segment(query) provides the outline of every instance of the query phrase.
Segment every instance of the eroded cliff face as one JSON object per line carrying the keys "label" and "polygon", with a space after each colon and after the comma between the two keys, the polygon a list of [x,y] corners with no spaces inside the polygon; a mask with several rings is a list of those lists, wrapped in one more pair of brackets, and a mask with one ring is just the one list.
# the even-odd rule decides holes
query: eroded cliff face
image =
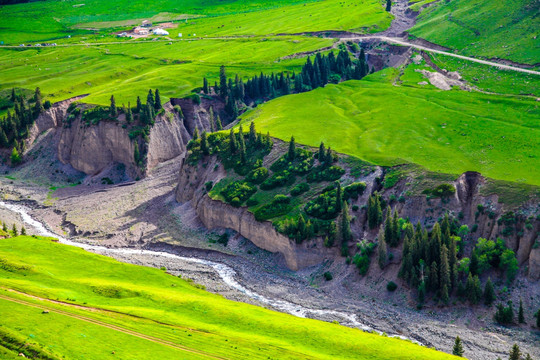
{"label": "eroded cliff face", "polygon": [[200,163],[196,166],[191,166],[185,163],[182,164],[179,179],[179,183],[176,189],[176,198],[178,202],[191,202],[198,216],[207,229],[225,228],[233,230],[252,242],[257,246],[270,252],[283,254],[286,266],[292,270],[296,270],[321,263],[323,260],[337,256],[337,249],[328,249],[323,246],[321,239],[315,239],[303,242],[300,246],[286,236],[277,232],[270,221],[258,222],[252,213],[245,208],[236,208],[220,201],[211,199],[206,193],[204,186],[206,182],[211,181],[215,184],[225,176],[225,170],[214,158],[204,164]]}
{"label": "eroded cliff face", "polygon": [[[271,222],[258,222],[246,208],[236,208],[207,196],[204,185],[211,180],[216,185],[227,173],[215,158],[211,157],[204,163],[193,166],[186,163],[182,163],[176,194],[177,201],[182,202],[190,201],[204,225],[209,229],[226,228],[234,230],[260,247],[269,251],[283,254],[288,267],[294,270],[320,263],[325,259],[340,257],[337,245],[331,249],[324,248],[319,238],[298,245],[284,235],[277,232]],[[402,218],[409,218],[411,222],[431,225],[449,212],[459,219],[461,224],[467,224],[471,230],[477,227],[464,242],[466,254],[471,252],[477,238],[497,239],[506,225],[497,220],[507,211],[503,204],[499,204],[497,195],[484,196],[480,194],[481,187],[485,185],[485,179],[478,173],[469,172],[464,174],[453,182],[457,192],[451,197],[446,199],[436,198],[427,199],[425,195],[414,195],[406,196],[403,202],[395,201],[391,203]],[[390,199],[393,194],[397,198],[411,188],[410,179],[403,179],[390,189],[384,189],[377,179],[384,177],[382,169],[376,167],[373,172],[358,180],[366,182],[367,188],[363,195],[353,201],[351,205],[357,205],[360,210],[351,213],[356,219],[351,223],[354,239],[375,239],[378,230],[369,230],[365,205],[370,194],[377,190],[386,199]],[[540,221],[534,220],[531,226],[526,227],[523,220],[516,220],[513,233],[504,235],[507,246],[515,252],[519,263],[531,279],[536,280],[540,278],[540,248],[534,248],[540,229]],[[519,212],[534,214],[534,204],[523,204]],[[401,262],[401,251],[397,248],[395,254],[395,262]],[[350,245],[350,249],[354,254],[356,244],[354,240]],[[477,204],[482,204],[485,208],[483,212],[478,211]]]}
{"label": "eroded cliff face", "polygon": [[[133,178],[142,177],[160,163],[176,157],[185,152],[187,144],[191,138],[194,130],[197,126],[200,132],[210,130],[209,116],[203,106],[195,105],[192,100],[176,99],[174,104],[181,104],[184,115],[182,119],[170,103],[164,104],[164,112],[156,117],[155,123],[150,130],[147,147],[147,160],[144,168],[138,167],[134,160],[134,141],[129,136],[129,129],[122,125],[125,115],[120,115],[116,121],[101,121],[94,125],[88,125],[84,123],[80,115],[67,126],[64,126],[64,121],[68,115],[67,111],[70,104],[83,97],[78,97],[57,103],[40,115],[30,130],[30,134],[27,140],[27,149],[30,149],[36,138],[44,132],[50,130],[58,132],[58,158],[62,163],[71,165],[75,169],[92,176],[117,163],[123,164],[129,177]],[[219,101],[215,106],[219,109]]]}

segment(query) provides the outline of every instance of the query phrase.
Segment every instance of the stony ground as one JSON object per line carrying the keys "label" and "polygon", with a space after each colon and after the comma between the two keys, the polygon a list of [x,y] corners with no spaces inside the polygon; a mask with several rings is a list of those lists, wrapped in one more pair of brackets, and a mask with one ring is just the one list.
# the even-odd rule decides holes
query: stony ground
{"label": "stony ground", "polygon": [[[298,272],[293,272],[285,268],[280,257],[257,248],[245,239],[233,236],[226,247],[214,242],[217,235],[203,229],[190,205],[176,203],[173,192],[177,179],[180,159],[173,159],[154,170],[149,177],[139,181],[112,185],[93,184],[87,178],[82,185],[52,190],[47,184],[36,184],[25,179],[16,172],[0,179],[0,184],[4,198],[24,201],[33,209],[31,214],[57,233],[70,236],[81,241],[97,242],[113,247],[142,247],[173,252],[186,256],[202,258],[226,264],[237,270],[237,279],[243,286],[268,298],[281,299],[313,309],[332,309],[356,314],[361,322],[379,331],[406,336],[428,346],[450,352],[456,335],[463,339],[467,357],[471,359],[488,359],[505,358],[509,348],[516,342],[534,358],[540,358],[540,334],[528,326],[504,328],[492,324],[491,311],[481,307],[475,309],[459,304],[449,309],[440,308],[433,304],[421,311],[415,310],[415,303],[406,290],[388,293],[385,289],[387,282],[395,279],[391,271],[382,278],[374,265],[366,277],[360,277],[353,266],[347,266],[341,258]],[[122,261],[149,266],[160,267],[164,266],[173,274],[192,279],[196,282],[205,285],[208,290],[234,300],[264,305],[241,292],[230,288],[210,266],[152,256],[127,256],[112,255]],[[20,218],[1,209],[0,218],[9,223],[21,224]],[[530,295],[538,298],[538,284],[527,284],[525,279],[515,286],[534,290]],[[334,280],[327,282],[321,276],[328,269],[334,274]],[[319,315],[323,320],[334,320],[333,316]],[[529,310],[527,314],[530,320],[532,315]]]}

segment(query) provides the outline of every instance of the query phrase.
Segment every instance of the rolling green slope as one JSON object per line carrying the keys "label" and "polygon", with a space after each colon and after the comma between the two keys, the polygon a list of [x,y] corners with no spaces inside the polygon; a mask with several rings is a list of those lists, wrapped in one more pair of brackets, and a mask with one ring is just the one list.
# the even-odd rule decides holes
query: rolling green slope
{"label": "rolling green slope", "polygon": [[[39,304],[67,311],[74,316],[85,316],[113,325],[166,340],[219,357],[246,359],[449,359],[455,357],[400,340],[392,339],[325,322],[300,318],[229,300],[197,288],[188,282],[155,269],[121,263],[106,257],[89,253],[77,248],[56,243],[48,239],[23,236],[0,241],[0,287],[83,306],[111,310],[107,312],[100,310],[91,311],[40,301]],[[25,338],[32,334],[31,341],[59,356],[90,359],[103,359],[104,352],[111,352],[117,342],[111,336],[119,336],[118,347],[120,358],[129,358],[126,354],[154,352],[151,348],[143,350],[143,343],[135,338],[127,342],[123,333],[96,332],[84,323],[54,314],[54,320],[35,309],[31,311],[8,301],[0,299],[0,309],[4,315],[0,320],[0,329],[16,333]],[[24,296],[1,290],[0,295],[19,300]],[[63,333],[62,337],[51,337],[53,333]],[[161,359],[177,358],[162,354]],[[85,342],[96,346],[83,346]],[[33,301],[25,296],[25,301]]]}
{"label": "rolling green slope", "polygon": [[425,10],[420,14],[416,26],[411,29],[410,33],[414,36],[419,37],[446,47],[458,50],[460,54],[471,56],[480,56],[489,58],[496,57],[511,60],[522,63],[534,64],[540,62],[540,39],[538,32],[540,25],[540,8],[537,0],[454,0],[450,1],[440,1],[435,5]]}
{"label": "rolling green slope", "polygon": [[338,151],[381,165],[393,165],[401,163],[416,163],[432,171],[457,174],[471,170],[478,171],[490,178],[540,185],[540,169],[537,164],[540,151],[540,111],[534,99],[522,99],[455,90],[447,91],[408,86],[397,86],[393,84],[398,74],[397,69],[388,69],[359,81],[350,81],[337,85],[331,85],[306,93],[278,98],[243,115],[244,122],[255,121],[257,128],[285,140],[294,135],[297,142],[317,147],[321,141]]}

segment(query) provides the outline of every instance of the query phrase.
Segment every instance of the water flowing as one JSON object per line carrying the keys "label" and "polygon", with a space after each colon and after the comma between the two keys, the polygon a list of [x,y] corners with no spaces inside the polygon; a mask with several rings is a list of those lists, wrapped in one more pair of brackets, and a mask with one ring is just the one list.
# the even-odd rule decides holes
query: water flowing
{"label": "water flowing", "polygon": [[[0,206],[5,208],[20,215],[26,224],[36,229],[37,235],[56,238],[63,244],[74,246],[90,251],[105,254],[140,255],[159,256],[159,257],[175,259],[205,265],[214,269],[219,275],[224,283],[251,298],[278,310],[301,318],[314,317],[332,317],[341,319],[340,323],[367,331],[371,331],[381,333],[360,322],[356,314],[332,310],[314,309],[309,308],[283,300],[268,298],[245,287],[236,280],[236,271],[228,265],[203,259],[191,257],[185,257],[165,252],[141,249],[125,248],[107,248],[107,247],[76,242],[52,232],[46,226],[29,215],[28,210],[25,206],[0,201]],[[393,335],[389,337],[404,339],[408,338],[398,335]]]}

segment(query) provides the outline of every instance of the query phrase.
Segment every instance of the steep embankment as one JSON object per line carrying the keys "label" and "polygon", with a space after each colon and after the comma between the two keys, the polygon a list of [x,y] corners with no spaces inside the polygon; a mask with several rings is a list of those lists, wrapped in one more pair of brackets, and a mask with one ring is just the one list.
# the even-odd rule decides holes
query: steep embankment
{"label": "steep embankment", "polygon": [[327,258],[339,255],[336,249],[328,249],[323,246],[320,238],[298,245],[290,238],[276,231],[272,223],[268,221],[260,222],[255,219],[254,215],[245,208],[236,208],[220,201],[211,199],[205,190],[205,183],[210,182],[216,183],[226,176],[226,172],[221,164],[214,158],[207,163],[194,166],[187,164],[184,158],[180,172],[179,181],[176,191],[176,198],[178,202],[191,202],[199,218],[208,229],[225,228],[233,230],[251,241],[257,246],[268,251],[283,254],[286,266],[293,270],[297,270],[309,266],[318,264]]}
{"label": "steep embankment", "polygon": [[[351,169],[346,168],[346,175],[341,181],[346,183],[361,182],[366,184],[366,191],[356,199],[351,198],[349,206],[355,219],[351,224],[354,241],[349,243],[349,253],[354,254],[357,250],[356,242],[362,239],[375,242],[378,229],[370,229],[368,225],[367,205],[369,196],[376,192],[404,219],[408,219],[414,224],[418,223],[429,228],[447,214],[453,216],[460,225],[467,225],[469,230],[464,235],[464,253],[470,253],[478,238],[495,239],[502,236],[510,250],[515,252],[519,264],[528,270],[528,276],[532,279],[540,279],[540,249],[535,245],[540,223],[535,217],[536,208],[534,201],[524,199],[518,207],[502,204],[499,200],[500,194],[493,190],[491,180],[487,180],[478,173],[468,172],[459,177],[443,176],[408,167],[378,169],[358,175],[352,175]],[[218,199],[211,199],[206,190],[208,184],[217,184],[223,179],[231,175],[223,167],[216,156],[211,156],[194,164],[184,159],[180,172],[179,181],[176,191],[176,199],[180,202],[191,202],[203,224],[209,229],[226,228],[234,230],[261,248],[282,254],[288,267],[294,270],[320,263],[326,259],[340,258],[339,241],[329,248],[324,247],[321,236],[298,243],[278,231],[271,221],[256,221],[252,212],[246,207],[234,207]],[[450,196],[440,197],[425,195],[441,184],[451,185],[456,191]],[[401,262],[401,252],[398,247],[394,262]],[[276,192],[286,194],[291,190],[286,187]],[[266,157],[277,158],[274,152]],[[305,203],[298,208],[303,212]]]}
{"label": "steep embankment", "polygon": [[[171,159],[183,153],[196,127],[199,131],[210,130],[207,110],[210,105],[205,103],[197,105],[190,99],[173,99],[171,103],[165,104],[161,113],[157,115],[146,139],[137,139],[130,136],[131,128],[126,125],[126,115],[121,114],[115,119],[110,119],[89,123],[83,119],[82,112],[72,116],[68,111],[71,103],[82,98],[81,96],[57,103],[38,117],[29,132],[29,136],[26,141],[28,151],[32,151],[32,145],[39,136],[45,132],[52,131],[56,132],[58,159],[64,164],[69,164],[75,169],[91,176],[97,175],[118,164],[123,164],[127,175],[132,178],[141,177],[154,168],[160,163]],[[142,151],[146,150],[146,162],[137,164],[134,158],[135,141]],[[175,111],[172,105],[179,105],[183,111],[183,116]],[[214,106],[218,109],[222,108],[218,100]],[[73,119],[66,120],[71,115]]]}

